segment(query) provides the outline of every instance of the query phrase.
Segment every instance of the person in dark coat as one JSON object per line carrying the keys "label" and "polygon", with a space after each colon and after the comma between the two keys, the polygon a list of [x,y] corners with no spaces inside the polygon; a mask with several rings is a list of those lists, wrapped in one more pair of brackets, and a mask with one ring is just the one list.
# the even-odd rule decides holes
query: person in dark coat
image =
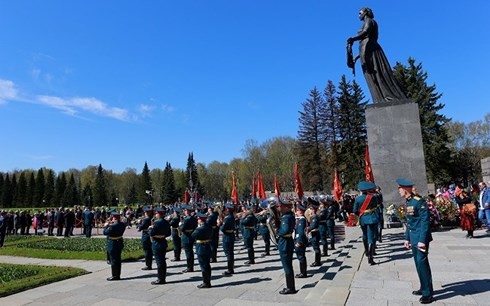
{"label": "person in dark coat", "polygon": [[308,228],[308,232],[311,237],[310,239],[310,243],[312,247],[314,252],[315,257],[314,255],[315,261],[309,266],[313,267],[322,266],[321,260],[321,256],[320,245],[321,238],[319,228],[319,224],[320,218],[317,212],[319,207],[319,203],[315,200],[308,198],[308,202],[310,214],[310,224]]}
{"label": "person in dark coat", "polygon": [[55,221],[57,229],[57,233],[56,236],[62,236],[63,234],[63,229],[65,222],[64,210],[63,207],[61,207],[56,211],[55,216]]}
{"label": "person in dark coat", "polygon": [[7,221],[8,223],[7,215],[6,211],[2,211],[0,214],[0,248],[3,247],[4,242],[7,229]]}
{"label": "person in dark coat", "polygon": [[[327,212],[326,217],[326,225],[327,233],[330,241],[330,248],[331,250],[335,250],[335,221],[338,210],[339,210],[338,205],[334,200],[332,196],[328,196],[327,199],[327,204],[326,208]],[[327,244],[327,241],[325,241],[325,244]]]}
{"label": "person in dark coat", "polygon": [[266,208],[264,208],[259,214],[257,217],[258,229],[259,234],[261,235],[264,242],[265,247],[265,251],[262,255],[263,257],[271,255],[270,254],[270,246],[271,240],[270,231],[267,225],[267,221],[268,217]]}
{"label": "person in dark coat", "polygon": [[172,239],[173,243],[173,248],[174,258],[170,260],[172,261],[180,261],[182,246],[182,232],[180,228],[181,217],[180,212],[181,214],[181,208],[175,206],[172,219],[170,220],[171,232]]}
{"label": "person in dark coat", "polygon": [[48,211],[46,215],[48,228],[48,236],[52,236],[54,235],[55,219],[55,213],[54,209],[52,209]]}
{"label": "person in dark coat", "polygon": [[90,207],[85,207],[85,210],[83,214],[83,220],[85,236],[87,238],[91,238],[92,228],[92,226],[94,222],[94,216],[93,212],[88,208]]}
{"label": "person in dark coat", "polygon": [[228,203],[224,205],[225,210],[224,214],[226,215],[220,227],[221,232],[223,233],[222,242],[224,252],[227,259],[227,270],[223,272],[223,275],[230,275],[234,274],[234,258],[235,228],[235,217],[234,213],[235,207],[233,204]]}
{"label": "person in dark coat", "polygon": [[120,214],[117,212],[112,212],[112,221],[105,223],[103,232],[107,237],[107,253],[108,253],[111,266],[111,277],[107,278],[108,281],[120,280],[122,261],[121,257],[122,251],[124,247],[123,236],[126,226],[123,222],[120,221]]}
{"label": "person in dark coat", "polygon": [[296,294],[294,274],[292,263],[294,250],[294,240],[292,236],[295,226],[295,218],[293,213],[291,210],[292,204],[279,198],[279,207],[281,214],[281,222],[278,231],[279,238],[278,245],[278,249],[282,265],[285,273],[286,283],[286,288],[284,288],[278,293],[283,294]]}
{"label": "person in dark coat", "polygon": [[185,212],[185,216],[180,227],[182,232],[182,246],[184,250],[186,255],[187,267],[183,272],[185,273],[190,272],[194,272],[194,239],[192,236],[193,231],[196,229],[198,223],[196,218],[192,214],[193,209],[192,206],[186,205],[181,205]]}
{"label": "person in dark coat", "polygon": [[211,262],[213,263],[217,262],[217,252],[219,241],[219,229],[217,226],[218,219],[219,215],[217,211],[215,211],[215,208],[213,204],[209,204],[208,207],[208,217],[206,221],[208,224],[212,229],[212,234],[210,246],[211,248]]}
{"label": "person in dark coat", "polygon": [[67,209],[65,214],[65,218],[66,226],[64,235],[65,237],[69,237],[73,235],[73,229],[75,224],[76,218],[75,214],[72,209]]}
{"label": "person in dark coat", "polygon": [[145,216],[142,220],[141,218],[137,227],[138,231],[142,232],[141,241],[145,259],[145,267],[142,268],[142,270],[152,270],[153,253],[152,248],[152,243],[150,237],[149,229],[152,223],[152,209],[149,207],[144,207]]}
{"label": "person in dark coat", "polygon": [[319,228],[320,236],[321,238],[320,243],[322,246],[322,251],[321,255],[324,256],[329,256],[328,253],[328,243],[327,238],[328,234],[327,225],[327,196],[322,196],[320,197],[319,218]]}
{"label": "person in dark coat", "polygon": [[245,262],[245,264],[255,264],[255,259],[254,244],[253,246],[255,234],[256,218],[253,211],[254,207],[253,205],[248,205],[244,204],[246,211],[243,213],[240,224],[242,225],[243,229],[243,233],[242,233],[245,244],[248,254],[248,261]]}
{"label": "person in dark coat", "polygon": [[167,267],[166,262],[166,253],[168,245],[166,238],[171,235],[171,231],[169,222],[164,218],[166,212],[164,208],[158,207],[156,211],[154,224],[149,227],[149,235],[151,240],[152,246],[152,251],[155,257],[155,261],[157,265],[158,280],[151,282],[152,285],[158,285],[165,284],[166,282]]}
{"label": "person in dark coat", "polygon": [[197,286],[199,289],[206,288],[211,288],[211,268],[210,264],[211,250],[211,245],[212,229],[206,221],[208,217],[206,214],[201,213],[197,213],[198,223],[198,227],[192,232],[192,237],[195,241],[196,245],[196,252],[198,260],[202,273],[203,282]]}
{"label": "person in dark coat", "polygon": [[307,221],[304,215],[306,208],[305,206],[301,205],[301,203],[296,203],[296,220],[295,235],[296,233],[295,242],[295,251],[300,267],[300,273],[295,276],[298,278],[307,278],[307,262],[305,252],[306,254],[306,249],[308,242],[306,234],[307,228]]}

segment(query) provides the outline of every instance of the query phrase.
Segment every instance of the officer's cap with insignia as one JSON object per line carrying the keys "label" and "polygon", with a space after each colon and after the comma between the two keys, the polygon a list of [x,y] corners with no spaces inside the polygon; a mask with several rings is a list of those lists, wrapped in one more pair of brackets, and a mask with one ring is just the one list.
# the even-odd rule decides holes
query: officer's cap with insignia
{"label": "officer's cap with insignia", "polygon": [[281,198],[279,198],[279,200],[278,205],[281,206],[289,206],[289,208],[292,204],[292,203]]}
{"label": "officer's cap with insignia", "polygon": [[152,208],[148,206],[144,206],[143,209],[145,212],[152,211]]}
{"label": "officer's cap with insignia", "polygon": [[296,207],[297,211],[298,209],[304,211],[306,210],[306,207],[300,204],[297,204]]}
{"label": "officer's cap with insignia", "polygon": [[199,212],[196,214],[197,219],[198,218],[203,219],[207,219],[208,217],[209,216],[203,213]]}
{"label": "officer's cap with insignia", "polygon": [[244,204],[244,207],[249,210],[251,210],[255,207],[252,205],[251,205]]}
{"label": "officer's cap with insignia", "polygon": [[156,213],[160,215],[164,215],[166,212],[166,210],[165,209],[161,207],[157,207],[156,209]]}
{"label": "officer's cap with insignia", "polygon": [[189,205],[185,204],[184,203],[181,207],[182,209],[189,210],[193,210],[193,207]]}
{"label": "officer's cap with insignia", "polygon": [[230,203],[227,203],[223,206],[227,209],[234,210],[235,208],[235,206],[234,205]]}
{"label": "officer's cap with insignia", "polygon": [[116,217],[120,217],[120,213],[117,211],[112,211],[111,214],[111,216]]}
{"label": "officer's cap with insignia", "polygon": [[371,182],[365,181],[360,181],[357,186],[358,190],[363,191],[371,190],[376,189],[376,184],[375,184]]}
{"label": "officer's cap with insignia", "polygon": [[397,179],[396,180],[396,181],[399,187],[411,187],[415,185],[414,183],[408,180],[399,178]]}
{"label": "officer's cap with insignia", "polygon": [[180,213],[181,213],[182,209],[178,207],[175,207],[174,210],[175,212]]}

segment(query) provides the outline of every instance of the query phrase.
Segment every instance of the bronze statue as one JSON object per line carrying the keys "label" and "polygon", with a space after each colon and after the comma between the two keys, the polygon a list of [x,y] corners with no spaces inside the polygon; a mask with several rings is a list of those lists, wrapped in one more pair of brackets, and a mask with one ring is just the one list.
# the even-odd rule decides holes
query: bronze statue
{"label": "bronze statue", "polygon": [[[347,65],[352,68],[355,75],[354,64],[360,58],[362,70],[374,103],[394,102],[407,99],[406,95],[397,81],[394,76],[389,63],[381,47],[378,43],[378,25],[374,19],[374,15],[371,9],[366,7],[361,9],[359,13],[359,19],[364,22],[363,25],[356,36],[348,38],[347,43]],[[359,41],[359,55],[354,58],[352,55],[352,45],[354,41]]]}

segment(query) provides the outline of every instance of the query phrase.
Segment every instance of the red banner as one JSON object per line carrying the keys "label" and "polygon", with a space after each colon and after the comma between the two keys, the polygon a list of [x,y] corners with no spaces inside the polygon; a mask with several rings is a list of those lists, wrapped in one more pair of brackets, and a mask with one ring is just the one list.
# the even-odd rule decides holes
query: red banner
{"label": "red banner", "polygon": [[274,183],[275,195],[278,199],[280,196],[280,190],[277,178],[278,177],[274,176]]}
{"label": "red banner", "polygon": [[302,199],[304,194],[302,186],[299,175],[298,165],[296,162],[294,166],[295,185],[295,191],[299,199]]}
{"label": "red banner", "polygon": [[339,171],[335,170],[334,175],[334,196],[336,201],[340,201],[342,197],[343,192],[342,187],[340,181],[338,177],[338,172]]}
{"label": "red banner", "polygon": [[366,181],[375,183],[373,172],[372,170],[370,158],[368,144],[366,144],[365,155],[365,169]]}
{"label": "red banner", "polygon": [[234,172],[232,172],[232,188],[231,197],[234,201],[236,206],[237,205],[239,204],[239,200],[237,190],[236,181],[236,177]]}
{"label": "red banner", "polygon": [[184,194],[184,201],[187,205],[190,201],[190,194],[188,190],[186,190]]}
{"label": "red banner", "polygon": [[251,197],[253,198],[257,198],[257,188],[255,180],[255,176],[253,176],[252,179],[252,193]]}
{"label": "red banner", "polygon": [[257,182],[257,187],[258,197],[261,199],[265,199],[266,197],[265,190],[263,182],[262,177],[260,170],[258,171]]}

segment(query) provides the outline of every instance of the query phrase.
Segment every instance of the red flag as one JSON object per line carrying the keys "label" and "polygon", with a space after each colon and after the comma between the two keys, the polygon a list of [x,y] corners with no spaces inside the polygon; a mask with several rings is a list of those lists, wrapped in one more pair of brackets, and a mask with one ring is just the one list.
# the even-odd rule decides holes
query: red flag
{"label": "red flag", "polygon": [[280,196],[280,190],[279,185],[277,179],[276,175],[275,177],[274,175],[274,183],[275,195],[278,199]]}
{"label": "red flag", "polygon": [[194,203],[198,203],[199,201],[199,195],[197,191],[195,191],[193,196],[194,200]]}
{"label": "red flag", "polygon": [[257,189],[256,189],[257,187],[255,181],[255,176],[253,176],[252,179],[252,193],[251,197],[253,198],[257,198]]}
{"label": "red flag", "polygon": [[190,201],[190,195],[188,190],[186,189],[185,193],[184,194],[184,200],[185,204],[188,204]]}
{"label": "red flag", "polygon": [[366,181],[371,182],[375,182],[373,173],[371,165],[369,151],[368,144],[366,144],[365,155],[365,169]]}
{"label": "red flag", "polygon": [[265,199],[266,197],[265,190],[261,174],[260,169],[258,172],[257,183],[257,187],[258,197],[261,199]]}
{"label": "red flag", "polygon": [[236,177],[234,172],[232,172],[232,190],[231,197],[234,201],[236,206],[237,205],[239,204],[239,200],[237,190],[236,181]]}
{"label": "red flag", "polygon": [[295,185],[295,192],[296,192],[299,199],[302,199],[304,194],[300,179],[299,174],[298,165],[296,162],[294,166]]}
{"label": "red flag", "polygon": [[338,172],[339,171],[335,170],[334,175],[334,196],[336,201],[340,201],[340,200],[342,196],[343,190],[342,192],[342,187],[340,181],[338,177]]}

